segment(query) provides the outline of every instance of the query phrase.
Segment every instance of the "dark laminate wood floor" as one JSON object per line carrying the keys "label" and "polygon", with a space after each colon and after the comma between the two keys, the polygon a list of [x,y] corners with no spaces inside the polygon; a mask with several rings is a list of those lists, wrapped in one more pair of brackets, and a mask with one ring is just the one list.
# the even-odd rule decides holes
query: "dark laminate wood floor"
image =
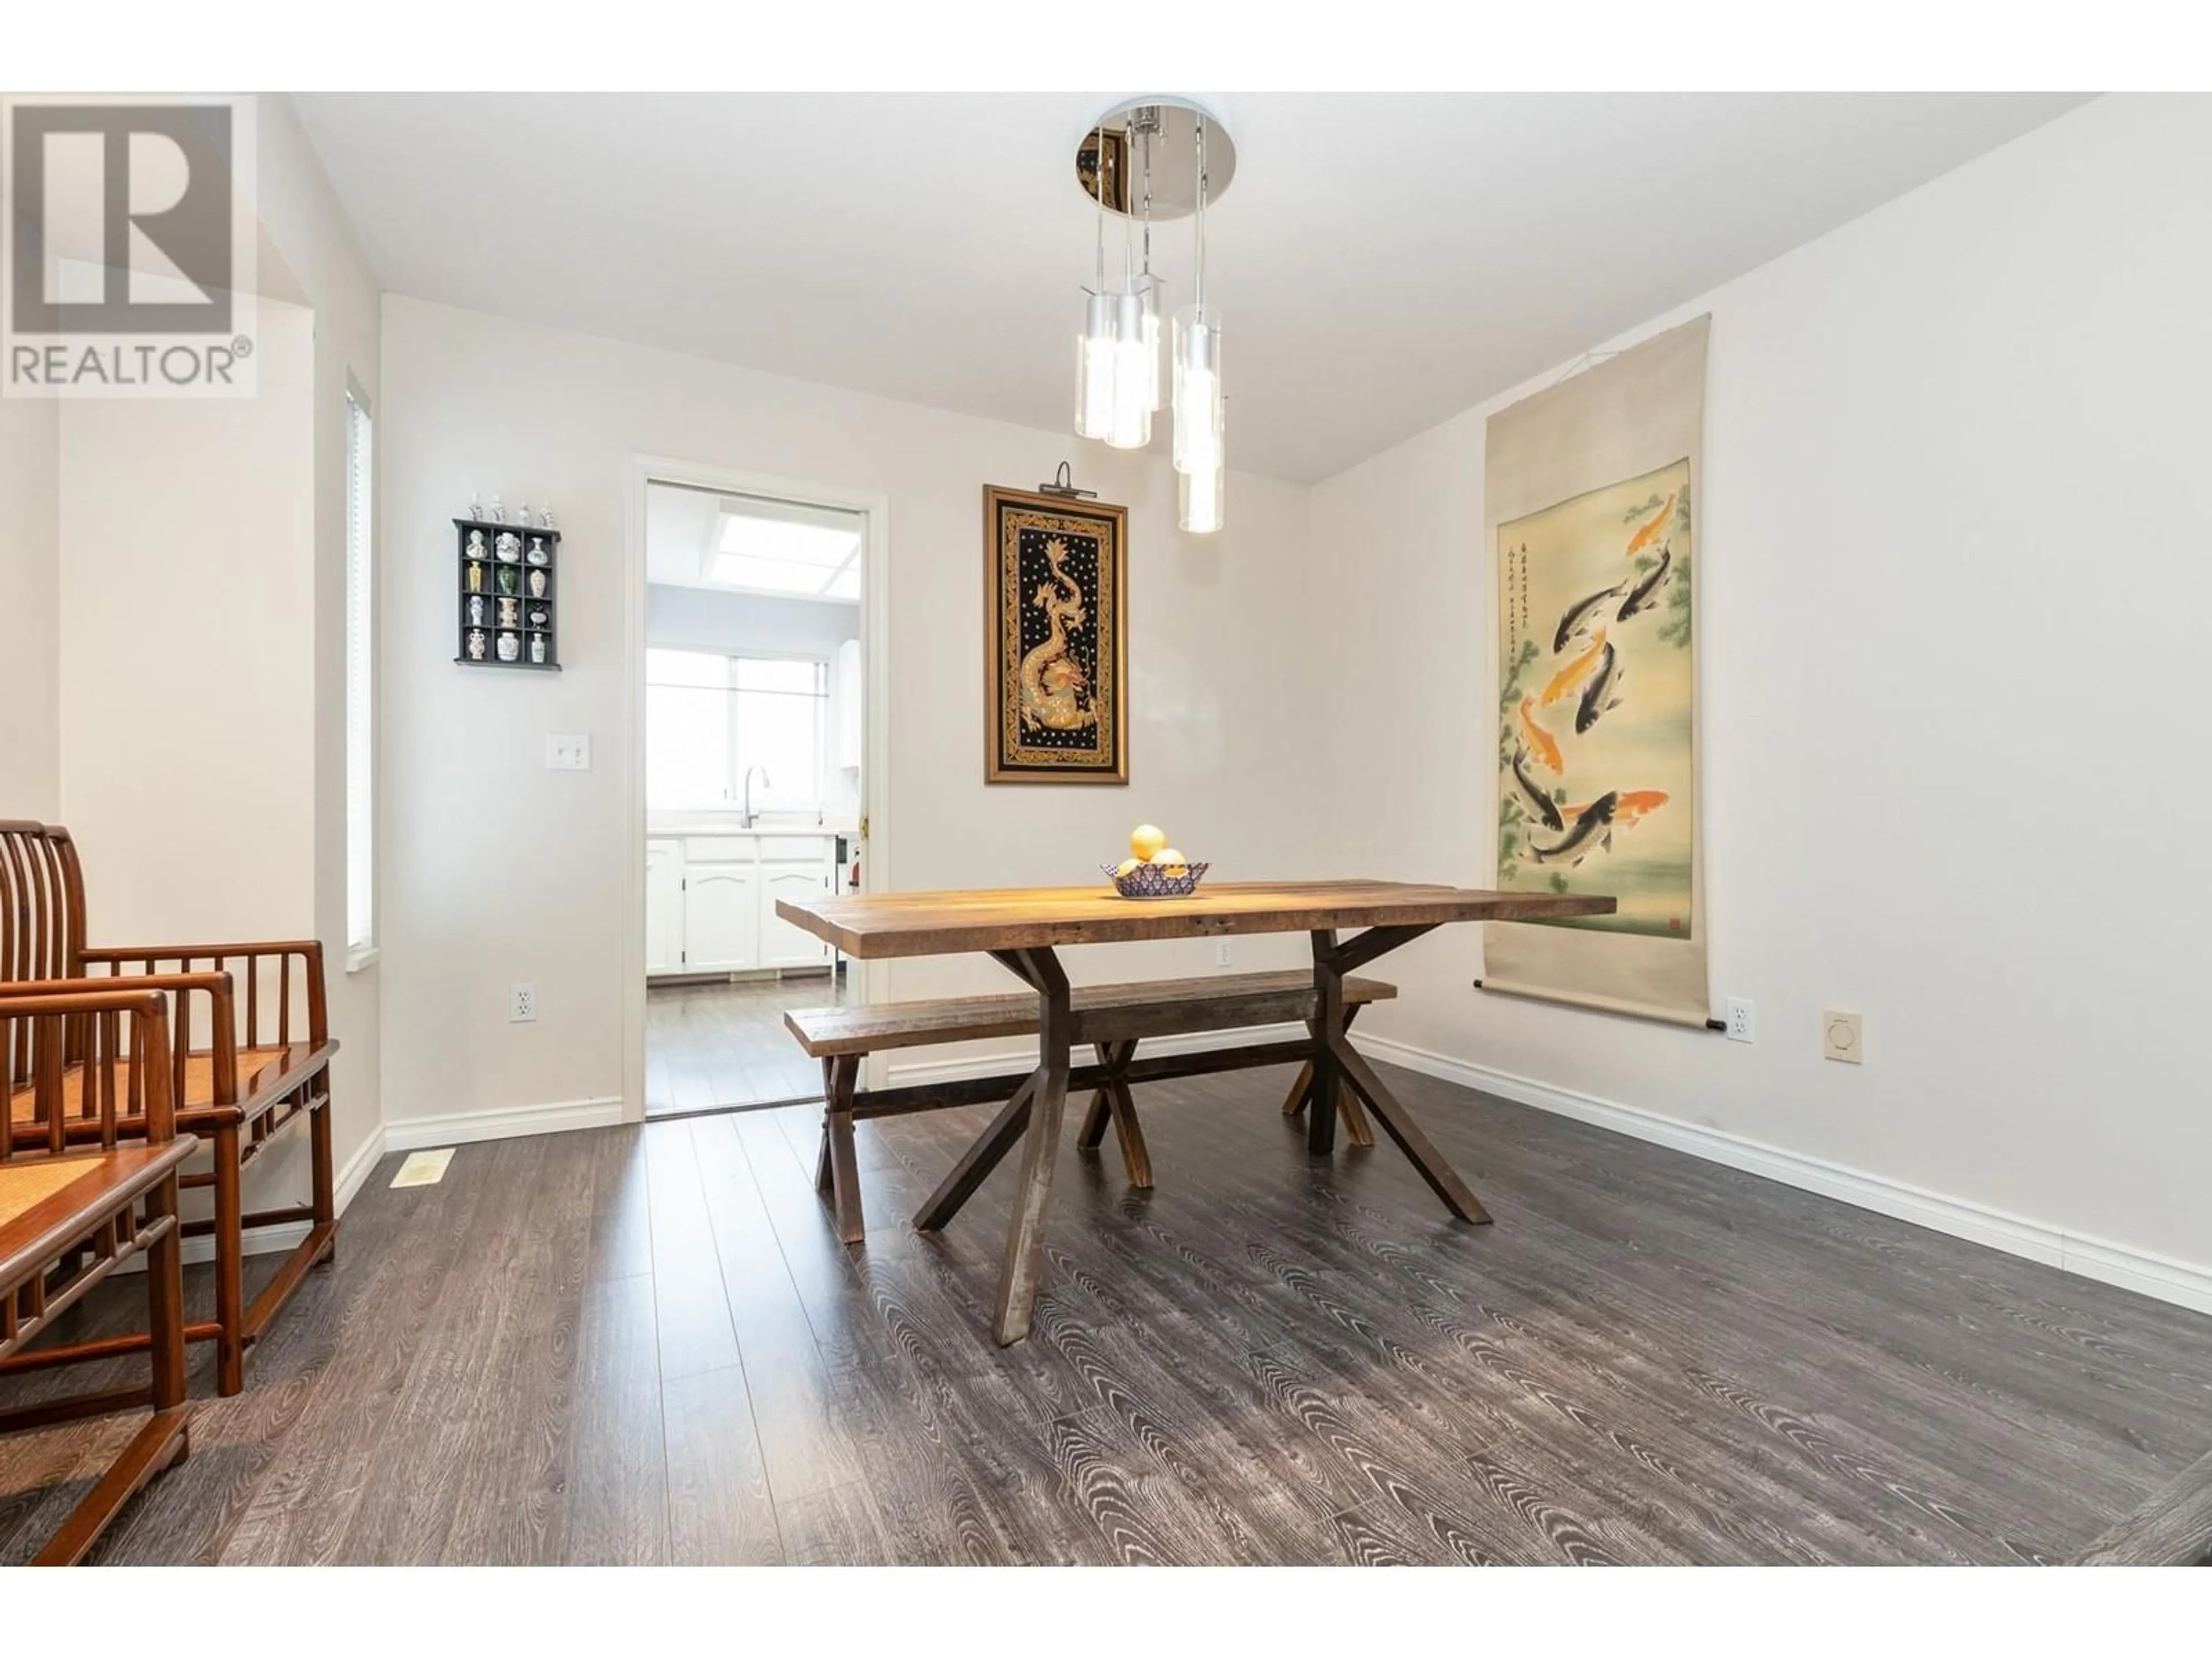
{"label": "dark laminate wood floor", "polygon": [[842,983],[823,973],[777,979],[696,984],[657,984],[647,988],[644,1112],[650,1119],[765,1102],[820,1097],[823,1085],[819,1063],[807,1058],[782,1024],[785,1009],[838,1005],[844,1000]]}
{"label": "dark laminate wood floor", "polygon": [[[622,1562],[2008,1562],[2070,1558],[2212,1447],[2212,1321],[1448,1085],[1391,1073],[1498,1218],[1488,1230],[1455,1226],[1389,1146],[1314,1163],[1276,1108],[1285,1078],[1261,1072],[1139,1091],[1161,1186],[1133,1194],[1113,1159],[1063,1152],[1047,1290],[1030,1343],[1000,1352],[987,1334],[1012,1159],[945,1237],[919,1237],[902,1223],[984,1118],[980,1110],[862,1126],[870,1244],[838,1247],[811,1185],[812,1115],[782,1109],[463,1148],[439,1188],[366,1190],[348,1216],[338,1266],[315,1277],[264,1347],[245,1396],[202,1404],[192,1459],[133,1505],[103,1550],[114,1561]],[[112,1424],[0,1440],[0,1560],[21,1559],[75,1495]]]}

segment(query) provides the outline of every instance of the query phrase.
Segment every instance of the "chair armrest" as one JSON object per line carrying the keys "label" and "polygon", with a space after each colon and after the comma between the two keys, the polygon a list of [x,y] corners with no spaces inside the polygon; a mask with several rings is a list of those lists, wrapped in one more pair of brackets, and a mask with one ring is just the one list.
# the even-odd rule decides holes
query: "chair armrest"
{"label": "chair armrest", "polygon": [[[0,1161],[5,1160],[12,1143],[42,1143],[57,1156],[84,1130],[92,1129],[104,1146],[112,1148],[127,1117],[137,1121],[149,1141],[167,1141],[175,1134],[174,1108],[183,1089],[184,1052],[171,1041],[171,1001],[175,1000],[180,1022],[186,1015],[185,999],[192,990],[209,994],[217,1021],[227,1016],[228,975],[166,976],[170,982],[125,978],[99,985],[83,979],[0,983],[0,1071],[10,1085],[0,1102]],[[64,1073],[80,1067],[84,1072],[75,1113],[65,1109]],[[18,1123],[14,1084],[19,1077],[29,1084],[33,1115]],[[217,1070],[234,1074],[234,1064],[218,1061]]]}
{"label": "chair armrest", "polygon": [[167,944],[122,946],[83,946],[79,952],[85,960],[116,963],[129,961],[176,961],[289,954],[319,960],[322,948],[320,940],[269,940],[188,945]]}
{"label": "chair armrest", "polygon": [[[323,947],[319,939],[297,940],[242,941],[213,944],[84,946],[77,958],[88,969],[102,969],[122,975],[136,966],[143,975],[155,975],[167,963],[189,973],[195,963],[205,963],[220,972],[234,963],[243,963],[243,994],[235,999],[241,1023],[234,1036],[241,1047],[262,1047],[264,1035],[272,1035],[278,1046],[288,1046],[295,1040],[291,965],[297,961],[303,978],[308,1041],[319,1047],[329,1040]],[[272,963],[276,988],[276,1031],[264,1034],[262,1014],[264,963]]]}

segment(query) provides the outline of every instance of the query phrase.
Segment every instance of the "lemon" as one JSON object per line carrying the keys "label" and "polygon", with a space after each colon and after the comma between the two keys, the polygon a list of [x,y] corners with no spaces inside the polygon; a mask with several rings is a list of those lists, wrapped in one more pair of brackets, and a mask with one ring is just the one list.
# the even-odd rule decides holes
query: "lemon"
{"label": "lemon", "polygon": [[1148,823],[1139,825],[1131,833],[1129,845],[1138,861],[1158,861],[1157,856],[1167,845],[1168,838],[1165,833],[1156,826]]}
{"label": "lemon", "polygon": [[1121,861],[1115,872],[1117,878],[1127,878],[1144,861],[1134,857],[1131,857]]}
{"label": "lemon", "polygon": [[1164,848],[1154,854],[1149,861],[1170,878],[1179,878],[1188,874],[1188,866],[1183,855],[1179,851],[1170,848]]}

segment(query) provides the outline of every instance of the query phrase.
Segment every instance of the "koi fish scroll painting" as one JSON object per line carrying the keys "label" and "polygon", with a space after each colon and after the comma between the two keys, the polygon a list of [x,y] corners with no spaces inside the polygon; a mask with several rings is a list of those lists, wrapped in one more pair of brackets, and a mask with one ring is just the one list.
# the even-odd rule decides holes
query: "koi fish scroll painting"
{"label": "koi fish scroll painting", "polygon": [[1704,325],[1701,320],[1532,398],[1492,421],[1487,467],[1501,603],[1497,885],[1504,890],[1607,893],[1619,899],[1617,914],[1548,926],[1494,927],[1486,936],[1486,988],[1528,992],[1686,1021],[1706,1018],[1697,811],[1696,678],[1692,608],[1696,449],[1701,417]]}

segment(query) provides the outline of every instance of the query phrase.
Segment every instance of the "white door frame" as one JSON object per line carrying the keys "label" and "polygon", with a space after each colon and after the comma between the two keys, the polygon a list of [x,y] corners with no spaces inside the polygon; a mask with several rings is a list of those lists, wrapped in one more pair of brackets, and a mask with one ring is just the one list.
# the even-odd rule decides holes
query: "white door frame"
{"label": "white door frame", "polygon": [[[889,503],[884,494],[746,472],[704,463],[633,453],[629,463],[624,550],[624,685],[629,832],[624,849],[623,960],[623,1121],[643,1121],[646,990],[646,826],[644,660],[647,570],[646,537],[647,489],[655,483],[854,512],[865,518],[861,607],[864,688],[860,814],[866,825],[865,878],[871,891],[889,890]],[[878,1000],[882,964],[853,961],[849,987],[860,1001]],[[880,1056],[871,1056],[863,1079],[874,1087]]]}

